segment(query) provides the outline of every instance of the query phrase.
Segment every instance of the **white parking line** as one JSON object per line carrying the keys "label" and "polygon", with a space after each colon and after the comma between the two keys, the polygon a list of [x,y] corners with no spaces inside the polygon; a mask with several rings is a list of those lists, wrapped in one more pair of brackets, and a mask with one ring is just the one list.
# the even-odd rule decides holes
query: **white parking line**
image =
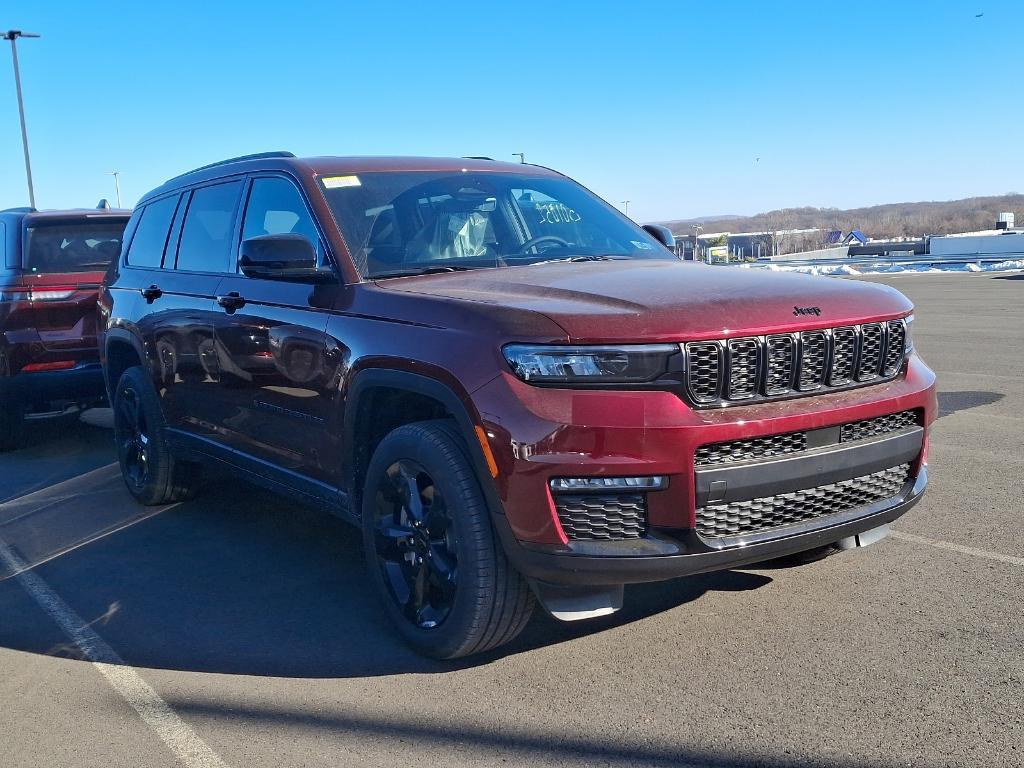
{"label": "white parking line", "polygon": [[928,545],[936,548],[1019,566],[1024,566],[1024,558],[975,548],[907,533],[894,530],[889,533],[891,537],[909,542]]}
{"label": "white parking line", "polygon": [[6,543],[0,540],[0,561],[15,574],[15,578],[40,607],[45,610],[117,692],[159,737],[186,768],[228,768],[219,756],[185,723],[138,673],[124,662],[113,649],[38,576],[22,560]]}

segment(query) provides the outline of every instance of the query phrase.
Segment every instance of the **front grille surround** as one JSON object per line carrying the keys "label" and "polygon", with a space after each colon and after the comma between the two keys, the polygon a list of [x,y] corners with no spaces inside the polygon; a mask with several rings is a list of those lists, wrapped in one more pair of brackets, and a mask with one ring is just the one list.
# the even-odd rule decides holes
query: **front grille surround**
{"label": "front grille surround", "polygon": [[686,398],[696,407],[720,407],[794,397],[867,385],[893,379],[900,373],[907,355],[907,335],[905,319],[787,333],[683,343],[686,366],[685,384]]}

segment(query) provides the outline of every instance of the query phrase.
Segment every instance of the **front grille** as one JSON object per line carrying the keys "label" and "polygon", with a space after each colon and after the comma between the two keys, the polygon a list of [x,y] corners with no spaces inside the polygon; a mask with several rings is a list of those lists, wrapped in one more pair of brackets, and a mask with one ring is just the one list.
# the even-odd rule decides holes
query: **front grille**
{"label": "front grille", "polygon": [[848,442],[870,438],[889,433],[900,431],[909,427],[917,425],[918,417],[915,411],[909,410],[901,412],[859,421],[843,425],[841,429],[841,442]]}
{"label": "front grille", "polygon": [[706,445],[697,449],[695,456],[695,465],[701,466],[752,460],[765,458],[799,452],[806,450],[807,441],[805,432],[788,433]]}
{"label": "front grille", "polygon": [[899,373],[906,353],[907,333],[904,319],[884,322],[783,334],[685,343],[687,372],[686,379],[688,399],[697,406],[731,405],[810,393],[891,379]]}
{"label": "front grille", "polygon": [[716,342],[712,343],[693,343],[687,345],[687,376],[689,391],[693,399],[698,403],[711,402],[717,400],[720,394],[720,383],[722,376],[722,347]]}
{"label": "front grille", "polygon": [[909,478],[911,465],[903,464],[892,468],[860,477],[804,490],[748,500],[707,506],[696,509],[697,533],[707,539],[718,539],[775,530],[798,523],[851,511],[898,495]]}
{"label": "front grille", "polygon": [[[805,451],[808,447],[808,432],[799,431],[709,444],[699,447],[695,453],[695,463],[697,467],[762,459]],[[919,420],[917,411],[909,410],[901,412],[845,424],[840,426],[839,441],[845,443],[900,431],[918,424]]]}
{"label": "front grille", "polygon": [[647,523],[645,498],[643,494],[604,494],[587,493],[583,494],[555,494],[556,510],[564,532],[570,540],[617,540],[639,538],[646,533]]}

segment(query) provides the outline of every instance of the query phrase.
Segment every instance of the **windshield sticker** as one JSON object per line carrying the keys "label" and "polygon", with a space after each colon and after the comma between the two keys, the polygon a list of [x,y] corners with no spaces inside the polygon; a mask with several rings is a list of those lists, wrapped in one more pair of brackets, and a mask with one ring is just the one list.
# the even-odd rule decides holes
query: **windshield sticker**
{"label": "windshield sticker", "polygon": [[550,203],[536,205],[537,210],[541,215],[541,220],[537,223],[544,224],[574,223],[581,221],[581,216],[574,210],[561,203]]}
{"label": "windshield sticker", "polygon": [[343,176],[323,177],[322,182],[326,189],[334,189],[346,187],[356,187],[361,186],[359,177],[354,175]]}
{"label": "windshield sticker", "polygon": [[641,250],[652,250],[652,245],[648,243],[641,241],[630,241],[632,245]]}

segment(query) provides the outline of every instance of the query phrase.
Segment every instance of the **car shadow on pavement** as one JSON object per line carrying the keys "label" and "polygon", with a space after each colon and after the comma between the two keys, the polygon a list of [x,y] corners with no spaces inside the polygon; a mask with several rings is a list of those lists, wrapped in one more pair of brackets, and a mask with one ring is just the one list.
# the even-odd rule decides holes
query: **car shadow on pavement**
{"label": "car shadow on pavement", "polygon": [[989,391],[955,391],[947,392],[939,391],[938,396],[938,419],[965,410],[990,405],[1003,399],[1004,395],[1000,393]]}
{"label": "car shadow on pavement", "polygon": [[492,727],[483,726],[477,721],[432,722],[424,716],[413,717],[392,711],[378,716],[355,711],[333,712],[314,712],[255,705],[247,701],[222,701],[192,696],[167,700],[173,709],[184,717],[252,733],[294,731],[343,737],[345,744],[376,743],[383,739],[389,743],[414,744],[417,749],[434,750],[448,764],[527,765],[594,766],[672,766],[676,768],[801,768],[826,765],[835,768],[875,768],[892,763],[850,758],[808,756],[795,749],[784,755],[757,753],[757,746],[736,738],[733,755],[684,744],[685,735],[668,733],[654,738],[640,738],[619,733],[605,737],[582,735],[578,730],[529,728],[515,721]]}
{"label": "car shadow on pavement", "polygon": [[[128,524],[35,566],[34,571],[131,666],[262,676],[309,677],[360,677],[392,674],[441,672],[488,663],[505,655],[523,652],[595,633],[677,607],[713,590],[750,590],[772,581],[763,575],[726,571],[628,589],[625,609],[612,616],[590,622],[561,624],[540,611],[516,642],[494,652],[451,663],[434,662],[416,655],[399,639],[370,589],[357,531],[342,521],[228,477],[217,479],[196,499],[144,518],[121,486],[107,491],[108,505],[121,505]],[[42,654],[75,655],[44,614],[25,599],[17,580],[0,572],[0,646]],[[47,504],[49,522],[65,514],[81,523],[82,507],[69,498],[66,511]],[[33,546],[44,552],[43,531],[33,530]],[[8,538],[6,544],[17,550],[19,541]]]}

